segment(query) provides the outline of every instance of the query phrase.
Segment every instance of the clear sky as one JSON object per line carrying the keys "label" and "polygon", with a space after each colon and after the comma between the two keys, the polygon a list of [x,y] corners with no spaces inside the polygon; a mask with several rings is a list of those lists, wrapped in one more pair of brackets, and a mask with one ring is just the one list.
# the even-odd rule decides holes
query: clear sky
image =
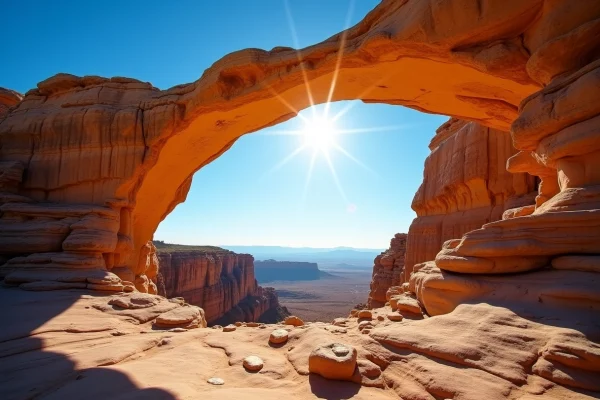
{"label": "clear sky", "polygon": [[[178,206],[157,229],[155,239],[184,244],[237,245],[280,245],[285,246],[386,248],[395,232],[406,232],[415,215],[409,206],[422,179],[423,163],[429,151],[427,145],[435,130],[447,117],[424,114],[403,107],[340,101],[331,105],[330,116],[351,107],[335,124],[337,130],[375,130],[370,132],[336,135],[334,141],[356,160],[328,145],[328,152],[339,186],[323,152],[317,151],[310,180],[307,179],[314,148],[310,146],[281,166],[281,161],[307,142],[303,136],[277,135],[279,131],[302,130],[305,123],[302,118],[296,118],[272,128],[243,137],[223,156],[196,173],[186,202]],[[3,42],[0,66],[0,85],[23,93],[58,71],[81,75],[124,76],[147,81],[162,89],[196,80],[206,68],[227,53],[249,47],[268,49],[278,46],[303,47],[323,40],[344,29],[348,20],[352,26],[377,4],[378,0],[288,0],[288,15],[285,0],[184,1],[138,0],[118,1],[0,1],[4,31],[9,35]],[[310,120],[312,112],[309,108],[300,114]]]}

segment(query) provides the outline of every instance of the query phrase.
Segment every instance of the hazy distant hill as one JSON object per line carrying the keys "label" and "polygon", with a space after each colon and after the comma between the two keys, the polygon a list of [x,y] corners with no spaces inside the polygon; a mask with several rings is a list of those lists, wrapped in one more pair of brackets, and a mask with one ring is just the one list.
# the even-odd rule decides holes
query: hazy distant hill
{"label": "hazy distant hill", "polygon": [[374,258],[381,253],[382,249],[357,249],[344,247],[334,248],[300,248],[273,246],[222,246],[223,248],[228,249],[237,253],[245,253],[252,254],[256,260],[262,260],[273,259],[279,261],[292,261],[317,263],[322,270],[341,264],[346,264],[359,269],[368,269],[372,268]]}
{"label": "hazy distant hill", "polygon": [[259,283],[264,283],[276,281],[304,281],[317,280],[332,277],[334,276],[318,269],[317,263],[305,262],[281,261],[270,260],[255,261],[255,276]]}
{"label": "hazy distant hill", "polygon": [[253,254],[253,253],[278,255],[299,254],[329,253],[336,252],[339,254],[374,253],[378,254],[385,249],[376,249],[358,248],[346,247],[324,248],[298,247],[270,246],[247,246],[227,245],[219,246],[235,252]]}

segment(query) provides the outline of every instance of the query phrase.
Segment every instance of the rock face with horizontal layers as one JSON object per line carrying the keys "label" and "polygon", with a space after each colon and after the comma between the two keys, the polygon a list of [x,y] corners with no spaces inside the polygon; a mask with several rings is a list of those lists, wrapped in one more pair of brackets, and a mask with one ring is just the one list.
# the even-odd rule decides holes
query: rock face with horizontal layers
{"label": "rock face with horizontal layers", "polygon": [[258,285],[254,275],[254,258],[248,254],[238,254],[228,251],[217,251],[213,252],[196,250],[171,252],[159,250],[157,255],[160,267],[159,280],[164,284],[159,286],[159,294],[170,298],[175,297],[183,297],[188,303],[200,306],[204,309],[206,319],[209,324],[219,324],[224,325],[238,321],[257,321],[270,310],[276,310],[280,307],[276,292],[270,288],[264,289]]}
{"label": "rock face with horizontal layers", "polygon": [[375,258],[374,263],[372,280],[370,286],[370,292],[368,300],[368,308],[382,307],[386,302],[386,293],[390,287],[399,284],[404,269],[407,235],[403,233],[397,233],[390,242],[390,247]]}
{"label": "rock face with horizontal layers", "polygon": [[[600,390],[600,304],[597,261],[600,254],[600,20],[600,2],[593,0],[384,0],[353,28],[303,50],[276,47],[270,51],[251,49],[233,53],[216,62],[196,82],[162,91],[133,79],[60,74],[45,80],[0,115],[0,272],[6,286],[19,285],[30,292],[2,286],[0,290],[7,329],[1,331],[0,398],[73,397],[87,389],[88,397],[139,395],[131,386],[157,391],[159,385],[186,399],[206,389],[206,378],[220,374],[231,397],[252,392],[256,398],[273,397],[273,378],[285,380],[276,396],[310,392],[319,398],[338,393],[358,398],[469,399],[595,398]],[[429,245],[413,249],[410,231],[407,243],[407,281],[394,289],[395,308],[375,309],[373,321],[351,322],[346,329],[318,324],[292,329],[286,351],[268,346],[268,329],[250,333],[243,326],[231,333],[182,327],[170,329],[180,340],[144,334],[159,324],[176,321],[202,327],[202,312],[192,308],[169,313],[177,304],[158,296],[146,300],[120,290],[153,291],[156,267],[149,242],[160,221],[185,199],[194,172],[226,151],[241,135],[282,122],[310,104],[347,99],[402,105],[428,112],[442,113],[470,123],[453,120],[434,140],[423,183],[414,205],[421,218],[437,219]],[[309,355],[316,347],[341,342],[357,350],[353,380],[361,386],[336,386],[309,374]],[[235,382],[249,347],[265,361],[263,370],[248,380]],[[104,290],[90,297],[77,290]],[[514,201],[535,189],[538,195]],[[103,392],[89,391],[88,387],[103,387]],[[109,380],[110,373],[123,379]],[[539,185],[526,174],[539,178]]]}
{"label": "rock face with horizontal layers", "polygon": [[464,234],[489,222],[500,220],[506,210],[514,210],[520,207],[521,213],[533,212],[535,202],[537,178],[526,173],[511,173],[506,170],[506,161],[517,152],[513,147],[509,133],[486,127],[476,123],[452,118],[438,129],[429,146],[431,153],[425,161],[423,182],[414,197],[412,207],[417,214],[409,229],[406,257],[406,265],[401,281],[407,282],[414,265],[434,258],[446,240],[459,238]]}
{"label": "rock face with horizontal layers", "polygon": [[[300,61],[296,49],[276,48],[270,51],[251,49],[229,55],[215,63],[196,82],[161,91],[146,83],[123,77],[108,78],[59,74],[41,82],[3,116],[0,125],[0,160],[21,163],[24,172],[17,194],[25,197],[20,202],[58,203],[65,207],[86,204],[108,208],[117,218],[111,226],[86,224],[98,247],[78,246],[77,251],[105,258],[105,269],[122,268],[144,281],[146,261],[143,250],[161,221],[185,198],[191,184],[193,173],[223,153],[241,136],[291,118],[296,110],[329,100],[360,99],[364,101],[403,105],[429,112],[447,113],[506,131],[517,116],[519,101],[540,89],[542,83],[528,73],[529,49],[535,47],[548,30],[546,26],[532,23],[551,19],[540,18],[543,2],[487,1],[484,6],[466,0],[435,2],[432,7],[429,1],[407,2],[385,1],[356,26],[319,44],[302,51]],[[29,231],[39,232],[46,247],[34,242],[21,253],[39,253],[62,247],[66,229],[40,215],[31,218],[23,228],[11,227],[14,236],[26,236]],[[592,10],[584,16],[574,13],[572,29],[594,19]],[[304,78],[311,82],[312,98],[307,98]],[[330,92],[333,75],[341,84]],[[62,251],[73,251],[74,246],[66,244]],[[460,21],[443,16],[461,15]],[[521,40],[527,29],[527,41]]]}
{"label": "rock face with horizontal layers", "polygon": [[18,93],[14,91],[3,88],[0,87],[0,118],[9,112],[10,107],[14,106],[22,100],[22,96]]}

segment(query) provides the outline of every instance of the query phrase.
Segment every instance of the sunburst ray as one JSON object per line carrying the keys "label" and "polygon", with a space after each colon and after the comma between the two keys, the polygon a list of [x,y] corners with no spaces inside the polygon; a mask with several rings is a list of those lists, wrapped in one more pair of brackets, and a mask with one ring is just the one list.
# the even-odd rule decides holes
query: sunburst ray
{"label": "sunburst ray", "polygon": [[305,204],[309,185],[312,177],[312,173],[313,171],[316,158],[318,152],[314,149],[310,162],[309,167],[305,181],[301,202],[302,206]]}
{"label": "sunburst ray", "polygon": [[344,48],[346,43],[347,31],[349,27],[351,17],[354,5],[354,0],[351,0],[348,9],[344,29],[341,37],[339,50],[338,51],[334,72],[331,83],[324,111],[324,117],[327,118],[329,112],[330,104],[334,94],[342,59],[344,52]]}
{"label": "sunburst ray", "polygon": [[345,193],[337,175],[335,168],[327,151],[323,151],[324,156],[331,172],[333,178],[337,188],[340,194],[346,203],[346,204],[349,203],[348,199]]}
{"label": "sunburst ray", "polygon": [[295,47],[298,61],[300,66],[303,77],[308,99],[314,116],[315,114],[314,106],[315,104],[310,86],[308,82],[308,78],[307,74],[302,57],[301,51],[299,49],[300,47],[291,11],[288,0],[285,0],[284,3],[285,4],[286,16],[287,17]]}
{"label": "sunburst ray", "polygon": [[336,143],[333,143],[332,146],[333,148],[341,153],[347,157],[358,165],[374,175],[379,176],[378,174],[366,165],[356,158],[350,153],[342,147]]}

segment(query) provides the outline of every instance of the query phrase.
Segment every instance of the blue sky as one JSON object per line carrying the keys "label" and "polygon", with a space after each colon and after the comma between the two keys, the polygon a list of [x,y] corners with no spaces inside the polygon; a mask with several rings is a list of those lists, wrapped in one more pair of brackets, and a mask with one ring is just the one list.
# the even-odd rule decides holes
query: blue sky
{"label": "blue sky", "polygon": [[[274,168],[304,142],[301,136],[275,135],[275,131],[303,129],[303,119],[296,118],[264,131],[244,136],[223,156],[196,173],[187,201],[176,208],[158,228],[154,238],[174,243],[224,245],[271,245],[325,247],[343,246],[385,248],[394,233],[407,231],[414,214],[409,205],[422,179],[423,162],[429,152],[427,146],[436,128],[448,118],[425,114],[397,106],[341,102],[331,104],[331,115],[349,106],[353,108],[336,122],[337,129],[391,128],[380,131],[336,136],[336,142],[365,166],[358,164],[334,148],[329,151],[339,182],[338,188],[324,156],[316,156],[310,184],[306,185],[312,150],[302,151],[280,168]],[[325,39],[345,28],[351,2],[347,0],[292,0],[288,2],[296,33],[294,38],[283,0],[213,2],[195,1],[48,1],[14,2],[0,0],[5,30],[12,38],[3,42],[3,60],[0,64],[0,85],[24,93],[38,82],[58,72],[66,72],[79,75],[125,76],[151,82],[162,89],[197,79],[207,67],[229,52],[249,47],[269,49],[278,46],[303,47]],[[355,0],[349,19],[352,26],[377,4],[379,0]],[[302,115],[311,116],[312,110],[305,110]]]}

